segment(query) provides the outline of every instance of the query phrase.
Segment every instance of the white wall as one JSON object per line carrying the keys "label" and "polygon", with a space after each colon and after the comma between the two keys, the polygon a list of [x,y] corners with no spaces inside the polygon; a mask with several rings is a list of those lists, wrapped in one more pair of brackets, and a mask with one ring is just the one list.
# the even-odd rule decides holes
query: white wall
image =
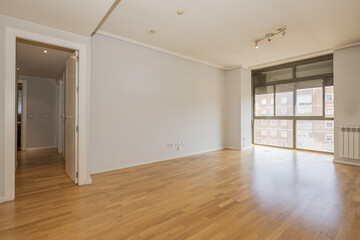
{"label": "white wall", "polygon": [[251,70],[244,68],[237,68],[226,72],[226,141],[226,147],[233,149],[241,150],[251,146],[252,141],[251,138],[252,137],[251,130]]}
{"label": "white wall", "polygon": [[355,46],[334,51],[334,103],[335,141],[335,146],[334,154],[336,160],[338,157],[338,126],[360,126],[360,96],[359,92],[360,88],[360,46]]}
{"label": "white wall", "polygon": [[[91,164],[93,173],[174,158],[180,156],[209,151],[224,148],[225,88],[225,72],[219,69],[112,38],[97,34],[92,38],[92,97],[91,122]],[[185,146],[178,152],[175,147],[168,147],[167,143],[172,143],[185,140]]]}
{"label": "white wall", "polygon": [[[88,82],[86,92],[86,97],[90,103],[90,95],[91,57],[91,39],[89,38],[55,29],[32,23],[1,15],[0,14],[0,202],[4,192],[4,145],[5,141],[4,137],[5,119],[5,94],[4,90],[5,86],[5,53],[6,45],[5,41],[6,37],[6,27],[12,27],[21,30],[25,31],[44,35],[68,41],[84,44],[87,46],[86,58],[87,68],[87,73],[86,73]],[[90,104],[88,104],[86,111],[86,116],[88,120],[86,127],[88,132],[90,132]],[[90,164],[87,164],[87,174],[90,178]],[[88,150],[90,145],[90,139],[89,137],[86,144]]]}
{"label": "white wall", "polygon": [[252,117],[252,92],[251,85],[252,87],[251,80],[251,70],[244,68],[242,68],[241,75],[241,149],[245,149],[252,146],[252,121],[251,123]]}
{"label": "white wall", "polygon": [[20,76],[19,79],[27,81],[27,117],[27,127],[26,134],[27,144],[26,148],[29,150],[38,148],[55,147],[56,143],[56,79],[43,78],[24,76]]}

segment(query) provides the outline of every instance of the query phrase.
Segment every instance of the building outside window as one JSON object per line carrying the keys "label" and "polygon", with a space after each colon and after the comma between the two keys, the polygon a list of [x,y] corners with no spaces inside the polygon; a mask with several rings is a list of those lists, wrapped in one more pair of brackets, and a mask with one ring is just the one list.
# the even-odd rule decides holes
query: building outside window
{"label": "building outside window", "polygon": [[291,63],[287,63],[285,67],[281,66],[272,67],[267,69],[261,69],[253,71],[252,75],[254,99],[254,111],[253,140],[255,144],[260,144],[328,152],[333,152],[334,148],[333,142],[334,128],[334,96],[332,54],[314,59]]}

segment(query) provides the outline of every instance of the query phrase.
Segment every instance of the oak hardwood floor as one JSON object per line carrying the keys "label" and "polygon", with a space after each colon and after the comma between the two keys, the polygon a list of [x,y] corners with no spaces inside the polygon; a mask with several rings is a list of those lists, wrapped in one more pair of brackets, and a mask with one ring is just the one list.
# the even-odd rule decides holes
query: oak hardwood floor
{"label": "oak hardwood floor", "polygon": [[64,162],[54,150],[20,153],[20,161],[16,177],[16,201],[0,204],[0,239],[123,239],[234,239],[249,240],[284,239],[288,240],[309,239],[323,240],[328,239],[345,240],[360,239],[360,167],[332,163],[332,155],[256,146],[254,148],[241,152],[227,149],[208,153],[93,175],[93,184],[84,186],[74,186],[64,173]]}

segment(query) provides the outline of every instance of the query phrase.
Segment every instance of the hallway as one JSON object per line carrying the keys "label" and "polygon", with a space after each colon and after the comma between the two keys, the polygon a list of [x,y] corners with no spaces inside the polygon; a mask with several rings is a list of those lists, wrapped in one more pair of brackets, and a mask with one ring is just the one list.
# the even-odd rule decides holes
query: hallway
{"label": "hallway", "polygon": [[49,150],[31,151],[18,151],[18,165],[16,171],[15,182],[16,198],[31,194],[38,194],[46,191],[46,193],[53,191],[57,191],[64,188],[74,186],[73,182],[68,177],[65,173],[65,169],[64,160],[60,154],[58,154],[56,149],[47,149]]}

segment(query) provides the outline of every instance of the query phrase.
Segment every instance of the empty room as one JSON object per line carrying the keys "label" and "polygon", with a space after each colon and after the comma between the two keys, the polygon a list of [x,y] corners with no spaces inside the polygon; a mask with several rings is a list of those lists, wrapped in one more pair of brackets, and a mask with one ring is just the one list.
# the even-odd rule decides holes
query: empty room
{"label": "empty room", "polygon": [[251,1],[159,0],[1,0],[0,8],[0,240],[50,239],[55,240],[121,239],[288,240],[360,240],[360,0]]}

